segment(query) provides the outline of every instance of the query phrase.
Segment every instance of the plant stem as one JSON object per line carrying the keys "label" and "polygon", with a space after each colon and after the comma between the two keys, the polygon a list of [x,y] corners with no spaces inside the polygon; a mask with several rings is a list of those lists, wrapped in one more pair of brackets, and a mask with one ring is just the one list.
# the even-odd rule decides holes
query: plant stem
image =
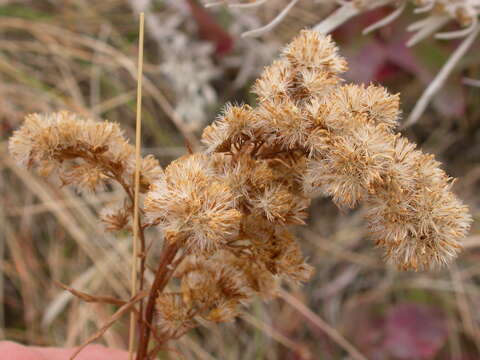
{"label": "plant stem", "polygon": [[172,262],[178,250],[178,245],[174,243],[170,244],[165,243],[164,247],[150,292],[145,310],[145,314],[144,316],[145,322],[141,327],[140,332],[140,336],[136,360],[147,360],[148,347],[150,336],[150,327],[144,324],[152,324],[153,317],[155,306],[155,302],[159,294],[165,287],[173,271],[173,269],[169,266]]}
{"label": "plant stem", "polygon": [[[146,265],[145,263],[146,259],[146,251],[145,236],[144,229],[142,225],[141,219],[139,217],[138,223],[140,242],[140,278],[139,291],[142,292],[144,288],[145,273]],[[142,300],[139,304],[139,312],[140,316],[138,319],[138,325],[141,326],[142,321],[143,307],[144,301]]]}
{"label": "plant stem", "polygon": [[[145,230],[143,226],[141,217],[142,216],[138,216],[137,225],[139,233],[140,245],[140,258],[139,291],[143,291],[145,278],[146,262],[146,249]],[[131,209],[132,215],[132,219],[135,219],[134,212],[134,197],[132,189],[123,181],[121,176],[113,174],[112,177],[115,180],[120,184],[126,193],[129,198],[132,205]],[[139,329],[142,325],[142,321],[143,307],[144,302],[142,298],[139,304],[139,314],[138,323]],[[143,213],[140,210],[140,215]],[[135,255],[138,256],[138,254]]]}

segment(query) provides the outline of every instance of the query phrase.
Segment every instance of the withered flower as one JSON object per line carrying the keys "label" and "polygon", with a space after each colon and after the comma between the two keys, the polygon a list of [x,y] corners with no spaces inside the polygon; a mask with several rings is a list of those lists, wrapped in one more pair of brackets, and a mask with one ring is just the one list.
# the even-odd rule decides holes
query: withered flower
{"label": "withered flower", "polygon": [[[467,234],[471,221],[467,208],[451,191],[452,180],[440,168],[439,163],[394,132],[399,116],[399,95],[390,95],[383,87],[343,84],[340,76],[347,66],[331,39],[312,31],[302,31],[282,53],[281,58],[266,69],[253,88],[258,97],[258,107],[228,105],[223,114],[203,131],[202,141],[207,146],[204,151],[184,156],[174,161],[163,171],[153,157],[143,157],[141,171],[141,188],[144,193],[141,212],[143,226],[158,226],[164,234],[164,251],[150,295],[144,321],[151,321],[153,307],[156,303],[158,334],[164,341],[180,336],[203,321],[231,321],[255,295],[267,299],[275,296],[281,281],[304,282],[311,276],[312,268],[305,263],[300,247],[289,226],[304,223],[310,199],[320,194],[330,196],[339,207],[352,207],[363,203],[367,208],[367,223],[370,234],[377,244],[385,249],[385,257],[402,269],[427,269],[450,262],[460,252],[462,239]],[[62,113],[28,116],[25,123],[10,140],[10,151],[20,164],[37,167],[43,175],[56,174],[65,183],[94,191],[109,181],[117,181],[122,185],[131,199],[135,164],[133,150],[116,124],[82,119],[72,114]],[[130,227],[131,201],[126,201],[123,206],[103,212],[102,219],[112,231]],[[163,291],[171,275],[179,278],[179,291],[170,293]],[[143,356],[148,346],[148,337],[142,336],[139,356]]]}

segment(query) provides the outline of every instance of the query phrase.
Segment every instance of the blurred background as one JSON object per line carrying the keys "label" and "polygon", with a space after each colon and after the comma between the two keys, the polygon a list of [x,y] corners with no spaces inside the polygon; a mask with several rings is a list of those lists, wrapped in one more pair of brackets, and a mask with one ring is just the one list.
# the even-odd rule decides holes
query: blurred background
{"label": "blurred background", "polygon": [[[186,152],[184,138],[197,147],[202,128],[211,122],[226,102],[256,104],[249,90],[256,77],[300,29],[317,24],[336,7],[331,1],[301,0],[277,27],[258,38],[242,38],[240,34],[268,23],[290,2],[285,0],[268,1],[261,9],[233,9],[222,6],[205,9],[197,0],[0,0],[0,304],[0,337],[27,344],[75,347],[104,324],[115,309],[107,305],[85,304],[54,285],[56,280],[88,293],[128,297],[130,234],[106,235],[96,215],[103,205],[122,197],[115,189],[94,196],[54,187],[45,180],[16,166],[8,156],[7,140],[28,113],[67,109],[92,118],[118,121],[132,140],[134,135],[138,12],[147,9],[143,99],[143,152],[156,155],[164,166]],[[342,214],[329,199],[318,199],[312,204],[308,226],[298,230],[304,253],[316,270],[313,279],[302,287],[291,287],[279,298],[267,303],[255,302],[237,322],[198,328],[171,345],[188,359],[347,359],[345,349],[331,339],[341,334],[368,359],[439,359],[472,360],[480,357],[480,85],[472,79],[480,79],[480,42],[478,38],[417,123],[401,131],[411,140],[417,142],[423,151],[435,154],[450,175],[459,178],[453,189],[470,207],[475,221],[457,263],[438,272],[402,273],[382,261],[381,254],[365,236],[362,208]],[[405,27],[419,17],[408,10],[392,24],[364,37],[361,30],[393,11],[387,6],[354,18],[332,33],[350,66],[347,81],[380,83],[394,93],[400,92],[404,119],[408,116],[423,91],[460,42],[425,39],[410,49],[405,44],[410,36]],[[108,346],[125,348],[128,337],[128,316],[108,330],[102,341]],[[161,359],[182,358],[177,352],[163,353]]]}

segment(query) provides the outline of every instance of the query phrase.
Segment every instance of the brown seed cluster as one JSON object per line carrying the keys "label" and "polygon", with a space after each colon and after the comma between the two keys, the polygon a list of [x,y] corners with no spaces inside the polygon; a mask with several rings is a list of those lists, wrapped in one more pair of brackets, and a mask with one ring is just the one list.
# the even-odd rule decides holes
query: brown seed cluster
{"label": "brown seed cluster", "polygon": [[[399,114],[399,96],[390,94],[382,87],[344,84],[340,76],[348,66],[331,40],[313,31],[303,31],[284,50],[280,58],[265,70],[254,86],[259,106],[227,106],[221,116],[203,131],[204,151],[184,156],[174,161],[163,172],[151,157],[144,158],[142,170],[142,188],[148,187],[143,204],[145,226],[157,226],[162,229],[166,246],[179,251],[172,266],[172,275],[178,279],[177,291],[155,294],[157,306],[157,321],[164,338],[177,338],[203,320],[219,322],[232,320],[239,313],[239,306],[247,304],[256,295],[266,298],[275,296],[280,279],[301,282],[308,280],[312,270],[304,260],[290,225],[303,224],[310,199],[318,194],[330,196],[339,207],[351,208],[361,203],[367,207],[367,222],[371,236],[385,251],[385,257],[402,269],[426,269],[447,263],[460,251],[460,241],[467,233],[471,220],[468,210],[450,190],[452,181],[439,167],[439,163],[394,132]],[[108,178],[123,182],[128,193],[133,177],[134,159],[132,150],[115,124],[81,120],[69,113],[31,115],[10,141],[11,154],[25,165],[37,165],[44,174],[56,170],[64,182],[96,190]],[[128,225],[130,213],[120,206],[117,210],[107,211],[102,218],[112,230]]]}
{"label": "brown seed cluster", "polygon": [[[44,114],[32,114],[27,116],[23,125],[11,138],[9,142],[9,149],[11,154],[21,165],[29,167],[36,167],[41,175],[45,176],[56,175],[61,181],[63,185],[73,185],[80,190],[96,191],[103,187],[110,180],[115,180],[127,187],[132,187],[135,168],[135,155],[133,146],[129,144],[118,124],[110,122],[96,122],[92,120],[86,120],[74,114],[67,112]],[[145,192],[153,182],[159,178],[163,172],[154,156],[148,156],[142,159],[141,170],[141,191]]]}

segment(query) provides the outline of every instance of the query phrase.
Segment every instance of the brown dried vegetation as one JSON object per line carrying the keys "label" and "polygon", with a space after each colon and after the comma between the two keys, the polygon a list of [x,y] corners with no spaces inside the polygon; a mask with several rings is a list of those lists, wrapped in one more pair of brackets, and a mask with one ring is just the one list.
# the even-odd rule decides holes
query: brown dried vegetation
{"label": "brown dried vegetation", "polygon": [[[184,156],[173,162],[163,171],[152,157],[143,157],[141,170],[142,214],[140,224],[142,243],[141,287],[148,288],[149,294],[146,306],[140,305],[140,341],[137,359],[146,359],[150,333],[161,343],[179,337],[205,320],[216,322],[230,321],[238,315],[240,306],[248,304],[256,294],[266,299],[276,296],[281,280],[300,282],[307,281],[313,269],[305,262],[290,226],[304,223],[311,198],[319,194],[330,196],[339,207],[350,208],[362,202],[367,208],[367,223],[371,236],[385,251],[385,257],[402,269],[427,269],[448,263],[461,249],[460,241],[467,233],[471,220],[468,210],[450,190],[452,181],[439,167],[439,163],[394,132],[399,114],[399,98],[380,87],[342,84],[340,74],[346,70],[346,61],[337,54],[337,49],[330,39],[312,31],[303,31],[283,52],[281,58],[266,69],[253,88],[259,100],[258,106],[227,106],[224,112],[202,135],[205,151]],[[62,183],[93,191],[113,180],[119,182],[127,194],[126,201],[115,208],[105,210],[101,218],[109,230],[128,229],[131,222],[135,162],[134,151],[116,124],[81,119],[69,112],[30,116],[10,140],[10,152],[20,164],[37,168],[41,174],[58,178]],[[145,228],[159,226],[164,234],[163,248],[153,284],[145,284]],[[171,279],[179,291],[166,293],[165,287]]]}

